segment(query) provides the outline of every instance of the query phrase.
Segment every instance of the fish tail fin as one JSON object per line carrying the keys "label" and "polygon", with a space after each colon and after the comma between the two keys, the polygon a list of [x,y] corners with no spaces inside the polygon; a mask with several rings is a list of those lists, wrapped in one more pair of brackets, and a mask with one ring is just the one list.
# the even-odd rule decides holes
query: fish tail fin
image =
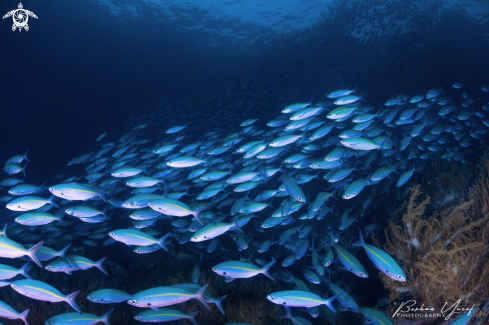
{"label": "fish tail fin", "polygon": [[294,278],[289,271],[287,271],[289,278],[289,279],[285,281],[288,283],[293,283]]}
{"label": "fish tail fin", "polygon": [[106,203],[107,203],[107,200],[105,196],[105,191],[109,185],[109,183],[106,183],[100,190],[98,194],[101,199]]}
{"label": "fish tail fin", "polygon": [[106,215],[106,214],[110,206],[111,205],[107,205],[102,211],[102,215],[108,219],[110,218]]}
{"label": "fish tail fin", "polygon": [[44,241],[42,241],[32,247],[28,250],[26,255],[28,255],[38,266],[42,268],[43,267],[41,263],[36,254],[38,249],[43,245]]}
{"label": "fish tail fin", "polygon": [[107,271],[105,270],[103,266],[103,262],[105,261],[107,257],[105,257],[103,258],[98,261],[97,261],[95,266],[103,273],[107,275],[108,275]]}
{"label": "fish tail fin", "polygon": [[24,275],[27,279],[32,279],[30,275],[27,273],[30,267],[30,262],[28,262],[24,264],[20,269],[20,274]]}
{"label": "fish tail fin", "polygon": [[197,291],[196,294],[195,298],[199,300],[206,308],[210,310],[210,308],[206,301],[205,300],[204,294],[208,286],[208,284],[206,284]]}
{"label": "fish tail fin", "polygon": [[273,260],[273,261],[267,264],[261,269],[261,273],[263,274],[272,280],[276,282],[276,280],[270,275],[268,271],[276,262],[276,260]]}
{"label": "fish tail fin", "polygon": [[198,325],[198,324],[195,319],[195,318],[199,313],[199,311],[197,311],[188,315],[188,318],[193,324]]}
{"label": "fish tail fin", "polygon": [[361,229],[359,229],[359,241],[356,242],[351,245],[353,246],[363,246],[365,244],[362,233]]}
{"label": "fish tail fin", "polygon": [[204,165],[211,166],[212,164],[212,156],[209,156],[205,158],[204,161]]}
{"label": "fish tail fin", "polygon": [[244,232],[238,224],[238,216],[237,214],[235,218],[234,217],[232,228],[233,226],[234,230],[236,230],[241,233],[245,233]]}
{"label": "fish tail fin", "polygon": [[27,157],[27,156],[29,149],[27,149],[23,157],[27,162],[31,162],[30,161]]}
{"label": "fish tail fin", "polygon": [[276,209],[272,204],[275,198],[276,197],[272,197],[268,203],[267,202],[267,206],[271,207],[272,209]]}
{"label": "fish tail fin", "polygon": [[101,320],[100,321],[107,325],[110,325],[109,321],[109,317],[110,317],[114,310],[114,308],[111,308],[107,313],[103,315]]}
{"label": "fish tail fin", "polygon": [[12,283],[9,281],[0,281],[0,287],[3,287],[8,286]]}
{"label": "fish tail fin", "polygon": [[199,216],[199,212],[201,211],[193,211],[193,213],[192,213],[196,220],[203,226],[203,223]]}
{"label": "fish tail fin", "polygon": [[8,223],[5,223],[5,224],[2,231],[1,235],[6,238],[8,238],[7,235],[7,231]]}
{"label": "fish tail fin", "polygon": [[181,196],[189,195],[189,193],[190,187],[188,187],[185,191],[183,195]]}
{"label": "fish tail fin", "polygon": [[28,163],[22,168],[22,170],[24,177],[26,176],[25,173],[25,168],[27,167]]}
{"label": "fish tail fin", "polygon": [[29,309],[26,309],[25,311],[19,314],[19,319],[21,319],[24,323],[25,325],[29,325],[27,321],[27,316],[29,312]]}
{"label": "fish tail fin", "polygon": [[163,236],[163,237],[159,239],[158,244],[159,245],[167,252],[168,252],[168,249],[165,244],[166,239],[172,234],[170,233],[168,233]]}
{"label": "fish tail fin", "polygon": [[165,185],[163,196],[164,198],[168,198],[168,193],[170,190],[170,188]]}
{"label": "fish tail fin", "polygon": [[40,186],[40,187],[39,191],[43,192],[43,191],[47,190],[44,188],[47,182],[48,181],[44,181]]}
{"label": "fish tail fin", "polygon": [[59,218],[57,219],[62,225],[66,227],[66,223],[65,225],[63,218],[64,214],[59,214]]}
{"label": "fish tail fin", "polygon": [[334,296],[329,298],[325,300],[324,304],[326,304],[331,310],[331,312],[332,310],[335,314],[336,312],[332,304],[333,300],[335,300],[337,297],[337,295]]}
{"label": "fish tail fin", "polygon": [[57,197],[54,195],[52,195],[48,200],[50,204],[57,208],[59,208],[59,207],[54,201],[54,199]]}
{"label": "fish tail fin", "polygon": [[59,251],[57,256],[64,260],[69,266],[70,264],[68,260],[65,256],[65,255],[67,251],[71,246],[71,243],[69,244],[61,250]]}
{"label": "fish tail fin", "polygon": [[306,224],[301,224],[295,232],[296,233],[300,231],[305,225]]}
{"label": "fish tail fin", "polygon": [[219,310],[224,316],[225,314],[225,312],[222,306],[222,302],[226,297],[227,299],[227,295],[225,295],[215,300],[215,304]]}
{"label": "fish tail fin", "polygon": [[66,300],[65,300],[73,309],[79,313],[82,313],[81,309],[79,307],[76,302],[76,298],[80,292],[80,290],[77,291],[71,294],[66,296]]}

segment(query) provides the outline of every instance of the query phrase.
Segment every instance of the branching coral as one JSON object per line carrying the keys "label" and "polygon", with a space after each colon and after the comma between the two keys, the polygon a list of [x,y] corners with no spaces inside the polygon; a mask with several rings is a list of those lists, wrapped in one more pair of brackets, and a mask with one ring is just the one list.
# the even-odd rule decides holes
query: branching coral
{"label": "branching coral", "polygon": [[483,165],[479,164],[477,168],[480,176],[476,183],[474,187],[472,187],[469,193],[469,196],[474,202],[472,213],[472,216],[476,217],[479,215],[486,215],[489,211],[489,160],[486,160]]}
{"label": "branching coral", "polygon": [[[385,231],[387,242],[384,248],[387,252],[395,256],[402,264],[408,280],[406,283],[396,282],[385,276],[381,277],[386,287],[391,291],[390,299],[398,298],[402,292],[409,292],[422,304],[440,309],[447,302],[454,302],[461,299],[464,304],[482,304],[489,294],[489,268],[487,268],[488,258],[489,213],[481,214],[481,209],[486,203],[475,204],[486,200],[477,196],[484,190],[480,187],[488,182],[479,182],[469,193],[470,201],[464,201],[460,199],[457,205],[444,208],[428,217],[424,216],[426,207],[431,202],[429,197],[420,198],[422,194],[419,184],[411,188],[409,200],[398,210]],[[405,213],[401,214],[405,207]]]}

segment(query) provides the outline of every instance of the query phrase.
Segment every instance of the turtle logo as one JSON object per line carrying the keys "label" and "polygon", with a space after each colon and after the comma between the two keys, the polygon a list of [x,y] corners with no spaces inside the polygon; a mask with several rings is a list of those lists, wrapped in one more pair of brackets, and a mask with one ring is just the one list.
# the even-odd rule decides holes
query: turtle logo
{"label": "turtle logo", "polygon": [[23,9],[23,7],[22,3],[19,3],[18,8],[9,12],[3,16],[3,19],[7,18],[11,16],[13,17],[13,21],[12,30],[14,31],[18,28],[20,33],[23,27],[27,32],[29,29],[29,27],[27,23],[28,21],[28,17],[30,16],[37,19],[38,17],[37,15],[32,12],[28,10]]}

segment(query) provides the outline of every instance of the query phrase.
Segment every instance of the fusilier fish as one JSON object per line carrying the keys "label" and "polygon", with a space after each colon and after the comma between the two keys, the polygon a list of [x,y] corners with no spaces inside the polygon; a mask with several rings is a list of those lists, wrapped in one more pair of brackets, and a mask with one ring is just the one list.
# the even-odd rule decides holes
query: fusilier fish
{"label": "fusilier fish", "polygon": [[199,300],[207,309],[210,309],[204,297],[204,293],[209,285],[205,285],[196,292],[192,292],[184,289],[173,287],[157,287],[141,291],[131,296],[127,302],[131,305],[137,307],[150,308],[154,310],[158,310],[158,307],[164,307],[184,302],[193,299]]}
{"label": "fusilier fish", "polygon": [[332,301],[336,299],[336,296],[327,299],[323,299],[323,298],[311,292],[304,291],[298,290],[291,290],[287,291],[281,291],[273,293],[267,295],[267,299],[273,303],[280,305],[285,305],[289,307],[313,307],[322,305],[326,305],[332,311],[336,313],[332,305]]}
{"label": "fusilier fish", "polygon": [[109,318],[114,310],[112,307],[107,313],[100,317],[93,314],[87,313],[80,314],[78,313],[67,313],[58,315],[50,318],[45,321],[43,325],[65,325],[69,324],[76,325],[93,325],[101,322],[107,325],[110,325]]}
{"label": "fusilier fish", "polygon": [[168,233],[158,240],[151,236],[141,231],[133,229],[120,229],[118,230],[114,230],[108,233],[108,235],[118,241],[125,243],[126,245],[130,245],[147,246],[151,245],[156,244],[160,245],[165,251],[168,251],[165,244],[165,240],[171,235]]}
{"label": "fusilier fish", "polygon": [[394,260],[391,256],[384,251],[372,245],[366,244],[363,239],[363,236],[361,230],[359,230],[360,236],[360,240],[352,245],[355,246],[362,246],[365,250],[367,254],[370,259],[380,271],[389,277],[396,281],[406,282],[406,276],[401,268]]}
{"label": "fusilier fish", "polygon": [[272,280],[275,281],[275,280],[268,272],[270,268],[274,265],[276,261],[275,260],[265,265],[262,269],[250,263],[238,261],[230,261],[221,263],[216,265],[212,267],[212,271],[220,275],[225,277],[226,282],[230,282],[238,278],[250,278],[255,276],[259,274],[262,274],[268,277]]}
{"label": "fusilier fish", "polygon": [[74,309],[79,313],[81,313],[81,310],[78,306],[75,300],[77,296],[81,291],[79,290],[69,295],[65,295],[55,288],[48,284],[41,281],[30,279],[24,279],[10,282],[10,287],[16,291],[20,294],[32,299],[44,301],[55,302],[61,302],[63,301],[67,303]]}
{"label": "fusilier fish", "polygon": [[19,319],[23,321],[25,325],[29,325],[27,321],[27,318],[29,311],[27,308],[23,313],[19,313],[14,309],[10,306],[2,301],[0,301],[0,317],[3,318],[11,319],[16,320],[14,319]]}
{"label": "fusilier fish", "polygon": [[90,293],[86,296],[86,299],[92,302],[97,303],[105,304],[112,303],[117,303],[129,300],[130,295],[122,290],[114,289],[110,289],[106,288],[108,289],[103,289],[94,291]]}

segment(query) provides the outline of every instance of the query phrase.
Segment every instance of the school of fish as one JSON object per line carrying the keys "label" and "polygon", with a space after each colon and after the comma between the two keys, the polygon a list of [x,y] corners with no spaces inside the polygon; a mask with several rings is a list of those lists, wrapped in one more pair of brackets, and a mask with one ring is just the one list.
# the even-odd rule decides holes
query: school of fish
{"label": "school of fish", "polygon": [[[49,272],[69,273],[94,267],[110,277],[103,264],[108,256],[96,261],[70,253],[71,244],[56,251],[56,239],[68,229],[85,233],[84,245],[91,246],[125,244],[135,254],[165,254],[171,246],[178,250],[190,246],[201,254],[192,273],[193,282],[152,288],[130,293],[114,288],[106,288],[89,293],[85,298],[94,303],[110,304],[125,303],[142,309],[133,318],[140,322],[164,322],[186,318],[195,324],[198,312],[187,314],[170,307],[194,298],[207,308],[214,303],[224,315],[225,296],[216,299],[207,291],[208,285],[198,286],[202,258],[222,248],[222,237],[231,237],[237,246],[227,248],[236,259],[223,261],[210,269],[226,282],[260,276],[289,283],[291,289],[272,293],[262,298],[285,307],[285,316],[295,324],[311,324],[309,320],[293,314],[295,308],[305,309],[311,317],[321,317],[318,306],[325,305],[335,314],[337,310],[361,313],[371,324],[394,324],[382,313],[369,307],[359,307],[346,288],[329,281],[329,274],[349,272],[363,279],[371,276],[356,256],[364,252],[376,269],[397,281],[407,281],[404,271],[391,256],[364,239],[364,233],[384,228],[374,223],[361,227],[356,222],[381,195],[400,187],[407,188],[415,175],[429,168],[433,157],[463,162],[482,145],[488,145],[484,137],[489,126],[489,103],[480,103],[471,98],[461,83],[453,83],[451,90],[460,94],[454,99],[445,96],[442,88],[433,88],[422,94],[400,94],[381,103],[370,104],[353,89],[340,89],[330,92],[321,103],[292,103],[281,110],[274,119],[264,121],[262,117],[243,120],[234,133],[222,134],[219,128],[202,133],[192,133],[192,123],[157,125],[154,120],[172,121],[168,118],[170,108],[162,107],[145,112],[138,125],[115,141],[103,143],[96,151],[72,159],[67,166],[85,164],[85,176],[64,176],[48,184],[36,185],[24,183],[23,178],[29,165],[28,154],[13,156],[5,163],[4,170],[8,175],[0,184],[9,194],[0,198],[10,212],[0,237],[0,257],[11,259],[28,259],[20,269],[7,265],[0,265],[0,286],[35,300],[68,303],[74,311],[46,319],[44,325],[109,323],[113,308],[101,316],[83,313],[76,301],[79,290],[72,293],[58,291],[57,286],[34,279],[28,273],[33,266]],[[0,301],[0,317],[21,320],[26,324],[29,310],[19,311]],[[290,272],[292,264],[300,264],[302,272]],[[481,86],[482,96],[489,91],[489,86]],[[324,282],[330,290],[316,290]],[[352,252],[355,246],[364,247],[356,253]],[[114,211],[126,213],[115,218]],[[95,140],[100,141],[105,137],[105,132]],[[250,258],[238,257],[247,252]]]}

